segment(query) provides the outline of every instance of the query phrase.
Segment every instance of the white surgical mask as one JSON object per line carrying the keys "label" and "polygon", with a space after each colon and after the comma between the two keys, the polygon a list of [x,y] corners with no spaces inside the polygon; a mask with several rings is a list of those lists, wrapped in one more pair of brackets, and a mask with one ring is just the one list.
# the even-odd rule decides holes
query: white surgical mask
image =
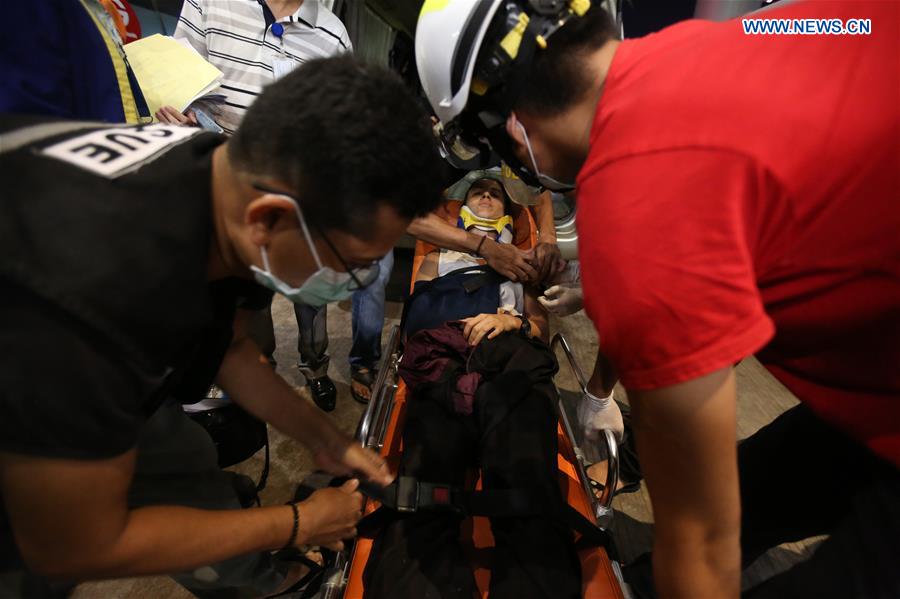
{"label": "white surgical mask", "polygon": [[254,265],[250,266],[258,283],[271,290],[280,293],[295,303],[300,303],[314,307],[319,307],[349,298],[356,290],[371,283],[378,276],[380,267],[377,262],[367,267],[355,271],[356,278],[349,272],[338,272],[322,264],[299,205],[293,198],[283,195],[283,197],[291,201],[294,206],[303,235],[316,263],[318,270],[304,281],[300,287],[293,287],[272,273],[265,246],[260,247],[263,265],[263,270]]}
{"label": "white surgical mask", "polygon": [[527,133],[523,125],[517,119],[515,122],[522,132],[527,150],[532,164],[533,173],[543,187],[552,191],[561,192],[569,191],[576,188],[575,183],[562,182],[545,174],[541,173],[537,165]]}

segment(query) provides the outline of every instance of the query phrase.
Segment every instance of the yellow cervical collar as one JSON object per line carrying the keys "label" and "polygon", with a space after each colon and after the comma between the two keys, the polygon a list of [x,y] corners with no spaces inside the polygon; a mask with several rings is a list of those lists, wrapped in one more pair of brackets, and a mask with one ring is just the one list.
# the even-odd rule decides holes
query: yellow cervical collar
{"label": "yellow cervical collar", "polygon": [[498,235],[502,234],[504,230],[508,228],[511,234],[513,227],[513,219],[509,215],[505,215],[497,219],[490,219],[479,217],[466,206],[462,206],[459,215],[458,226],[463,229],[467,230],[473,227],[488,231],[495,231]]}

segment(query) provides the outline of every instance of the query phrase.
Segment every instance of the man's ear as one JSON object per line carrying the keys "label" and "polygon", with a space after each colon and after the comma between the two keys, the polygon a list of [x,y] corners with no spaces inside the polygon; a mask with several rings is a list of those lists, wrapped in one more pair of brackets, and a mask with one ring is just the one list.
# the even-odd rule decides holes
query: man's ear
{"label": "man's ear", "polygon": [[282,228],[287,224],[296,225],[296,210],[291,200],[281,195],[267,193],[252,200],[245,209],[244,218],[245,224],[249,227],[251,241],[258,246],[264,246],[269,244],[274,232]]}
{"label": "man's ear", "polygon": [[518,120],[516,115],[513,111],[508,117],[505,125],[506,131],[508,135],[516,145],[525,147],[525,139],[521,128],[518,124]]}

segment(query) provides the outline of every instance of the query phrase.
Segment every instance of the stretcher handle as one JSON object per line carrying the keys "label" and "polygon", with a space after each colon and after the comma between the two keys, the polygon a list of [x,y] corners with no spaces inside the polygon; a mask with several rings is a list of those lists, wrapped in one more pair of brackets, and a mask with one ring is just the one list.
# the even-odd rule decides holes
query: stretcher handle
{"label": "stretcher handle", "polygon": [[382,413],[385,396],[385,389],[389,372],[393,367],[393,361],[398,348],[400,339],[399,326],[394,325],[391,330],[387,346],[381,361],[376,379],[372,389],[371,397],[363,417],[357,430],[357,440],[365,447],[369,446],[370,434],[377,415]]}
{"label": "stretcher handle", "polygon": [[[618,481],[619,460],[618,451],[618,446],[614,433],[609,430],[604,430],[604,439],[607,445],[608,465],[606,480],[604,484],[604,488],[599,499],[595,497],[586,469],[586,461],[583,453],[577,442],[561,398],[558,403],[558,414],[564,430],[575,452],[576,460],[576,469],[581,484],[590,502],[599,527],[606,529],[611,522],[613,513],[611,504]],[[573,372],[581,387],[583,393],[587,393],[587,380],[582,369],[577,361],[565,336],[561,333],[557,333],[551,341],[551,351],[555,352],[557,346],[562,347],[564,353]]]}
{"label": "stretcher handle", "polygon": [[[375,417],[367,446],[380,451],[383,447],[384,441],[395,405],[395,393],[398,387],[398,373],[400,354],[400,327],[395,326],[389,339],[386,360],[382,362],[382,369],[379,373],[384,372],[384,382],[375,388],[378,395],[378,404],[376,408]],[[392,334],[396,331],[396,337]]]}
{"label": "stretcher handle", "polygon": [[567,358],[571,368],[584,394],[588,393],[587,379],[582,369],[576,359],[565,336],[561,333],[557,333],[551,341],[551,351],[555,352],[557,346],[561,346]]}
{"label": "stretcher handle", "polygon": [[[604,488],[595,508],[599,519],[601,510],[604,515],[608,512],[611,517],[612,511],[611,504],[618,481],[619,460],[618,451],[618,445],[614,434],[611,430],[605,429],[603,431],[607,447],[608,465],[608,470]],[[594,497],[593,492],[590,497]]]}

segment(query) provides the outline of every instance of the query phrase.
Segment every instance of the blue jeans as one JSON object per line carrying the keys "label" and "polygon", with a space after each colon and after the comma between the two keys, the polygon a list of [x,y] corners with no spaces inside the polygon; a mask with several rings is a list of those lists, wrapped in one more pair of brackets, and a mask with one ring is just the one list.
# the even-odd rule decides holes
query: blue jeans
{"label": "blue jeans", "polygon": [[355,293],[352,297],[352,345],[349,355],[349,360],[352,369],[364,368],[373,369],[377,366],[381,356],[381,340],[385,314],[385,289],[391,274],[394,262],[393,250],[380,259],[380,272],[378,278],[369,286]]}
{"label": "blue jeans", "polygon": [[299,303],[294,303],[294,309],[298,330],[298,340],[297,347],[299,355],[298,367],[307,379],[327,376],[329,361],[328,349],[329,341],[327,330],[327,306],[313,307]]}

